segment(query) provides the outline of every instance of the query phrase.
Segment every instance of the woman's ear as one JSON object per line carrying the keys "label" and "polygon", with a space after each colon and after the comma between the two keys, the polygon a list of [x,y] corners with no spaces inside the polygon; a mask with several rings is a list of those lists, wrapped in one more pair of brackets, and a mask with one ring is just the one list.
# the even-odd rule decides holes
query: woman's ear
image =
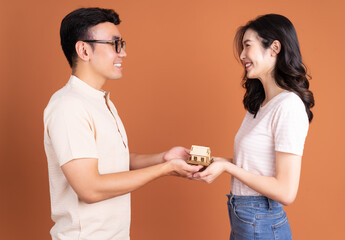
{"label": "woman's ear", "polygon": [[90,45],[82,41],[78,41],[75,46],[76,52],[79,58],[83,61],[88,61],[90,59],[91,47]]}
{"label": "woman's ear", "polygon": [[281,45],[279,41],[277,40],[275,40],[271,45],[272,52],[272,56],[274,56],[278,55],[281,49]]}

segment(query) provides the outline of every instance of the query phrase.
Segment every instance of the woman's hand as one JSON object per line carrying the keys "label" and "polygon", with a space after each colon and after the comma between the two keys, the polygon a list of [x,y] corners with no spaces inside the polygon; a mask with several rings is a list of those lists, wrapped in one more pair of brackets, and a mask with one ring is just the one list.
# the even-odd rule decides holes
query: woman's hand
{"label": "woman's hand", "polygon": [[226,164],[229,164],[229,161],[225,159],[221,158],[214,158],[214,162],[207,167],[204,171],[195,173],[193,174],[193,178],[197,180],[201,180],[207,182],[207,183],[211,183],[221,174],[225,171]]}

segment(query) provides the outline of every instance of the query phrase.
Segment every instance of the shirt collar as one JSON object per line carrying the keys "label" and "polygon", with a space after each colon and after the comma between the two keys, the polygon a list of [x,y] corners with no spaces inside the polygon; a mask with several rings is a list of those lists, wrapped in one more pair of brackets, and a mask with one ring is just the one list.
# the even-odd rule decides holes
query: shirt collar
{"label": "shirt collar", "polygon": [[68,84],[74,89],[75,89],[84,94],[86,94],[93,97],[98,98],[104,99],[104,97],[110,98],[109,97],[109,93],[105,92],[106,91],[96,89],[92,87],[77,77],[73,75],[72,74],[68,82]]}

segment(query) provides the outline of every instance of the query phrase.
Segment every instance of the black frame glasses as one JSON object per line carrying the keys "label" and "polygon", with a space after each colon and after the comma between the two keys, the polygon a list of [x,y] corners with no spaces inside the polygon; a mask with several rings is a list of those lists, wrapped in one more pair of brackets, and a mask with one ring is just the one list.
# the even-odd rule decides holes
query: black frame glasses
{"label": "black frame glasses", "polygon": [[117,39],[119,40],[82,40],[83,42],[92,43],[94,43],[109,44],[113,45],[116,52],[116,53],[120,53],[122,48],[124,50],[125,50],[126,44],[126,42],[121,39]]}

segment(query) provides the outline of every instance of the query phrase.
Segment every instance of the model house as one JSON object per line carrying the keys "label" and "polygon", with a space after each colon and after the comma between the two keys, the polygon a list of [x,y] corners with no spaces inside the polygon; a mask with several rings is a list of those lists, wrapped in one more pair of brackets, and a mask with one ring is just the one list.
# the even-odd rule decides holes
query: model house
{"label": "model house", "polygon": [[213,161],[211,158],[211,151],[209,147],[200,146],[192,145],[190,153],[190,158],[186,161],[191,164],[202,165],[206,166],[210,165]]}

